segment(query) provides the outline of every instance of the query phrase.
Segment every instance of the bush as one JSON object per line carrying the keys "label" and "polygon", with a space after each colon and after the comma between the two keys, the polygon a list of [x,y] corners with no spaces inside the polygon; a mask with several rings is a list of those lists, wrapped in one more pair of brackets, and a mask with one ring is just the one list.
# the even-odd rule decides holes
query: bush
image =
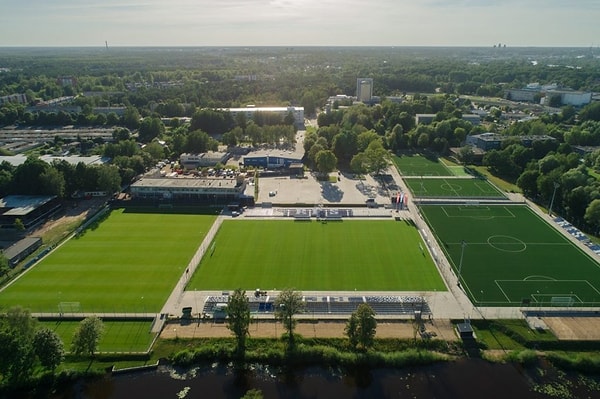
{"label": "bush", "polygon": [[569,370],[574,370],[585,373],[592,374],[600,373],[600,355],[596,354],[583,353],[579,353],[573,356],[556,353],[547,353],[547,358],[554,366]]}
{"label": "bush", "polygon": [[525,366],[529,366],[535,364],[538,360],[538,356],[536,352],[532,350],[525,350],[519,351],[515,350],[510,352],[506,354],[505,359],[507,361],[518,363]]}

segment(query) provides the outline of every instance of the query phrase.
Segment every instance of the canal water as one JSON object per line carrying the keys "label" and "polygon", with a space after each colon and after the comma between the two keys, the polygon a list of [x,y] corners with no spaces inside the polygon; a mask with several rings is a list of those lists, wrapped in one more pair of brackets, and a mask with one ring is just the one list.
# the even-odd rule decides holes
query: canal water
{"label": "canal water", "polygon": [[80,381],[53,396],[52,399],[121,399],[142,398],[149,399],[180,398],[241,398],[250,388],[262,391],[265,399],[276,398],[308,398],[312,399],[373,398],[468,399],[573,398],[600,398],[600,378],[559,371],[543,363],[533,367],[523,368],[519,365],[490,363],[480,359],[462,359],[454,362],[399,369],[360,369],[351,371],[317,367],[288,370],[255,365],[244,371],[236,371],[224,365],[210,365],[184,370],[162,367],[155,371],[103,377],[92,381]]}

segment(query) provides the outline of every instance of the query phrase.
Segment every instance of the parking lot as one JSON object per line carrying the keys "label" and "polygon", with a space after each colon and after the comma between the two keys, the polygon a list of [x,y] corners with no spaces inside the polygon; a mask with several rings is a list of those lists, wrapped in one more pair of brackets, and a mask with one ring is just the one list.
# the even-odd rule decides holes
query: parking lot
{"label": "parking lot", "polygon": [[[373,198],[379,206],[391,204],[390,198],[397,193],[398,187],[392,177],[388,175],[384,182],[369,175],[357,177],[351,174],[339,173],[332,173],[330,181],[319,181],[315,175],[309,173],[303,178],[298,178],[286,176],[264,177],[259,178],[259,188],[258,203],[288,204],[359,205],[365,204],[368,198]],[[254,195],[254,186],[248,186],[246,194]]]}

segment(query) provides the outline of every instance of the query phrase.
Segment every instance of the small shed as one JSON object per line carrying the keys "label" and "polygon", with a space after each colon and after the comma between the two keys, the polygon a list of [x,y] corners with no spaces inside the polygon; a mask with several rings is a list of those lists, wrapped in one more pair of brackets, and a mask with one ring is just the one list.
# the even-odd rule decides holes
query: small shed
{"label": "small shed", "polygon": [[465,322],[457,324],[456,328],[460,338],[463,339],[470,339],[474,338],[474,333],[471,324],[468,322]]}
{"label": "small shed", "polygon": [[290,175],[296,177],[300,178],[304,177],[304,165],[301,163],[291,163],[289,166]]}
{"label": "small shed", "polygon": [[4,252],[5,257],[9,260],[10,265],[14,267],[20,261],[28,256],[36,250],[42,245],[42,239],[39,237],[29,237],[23,239],[19,241],[7,248]]}

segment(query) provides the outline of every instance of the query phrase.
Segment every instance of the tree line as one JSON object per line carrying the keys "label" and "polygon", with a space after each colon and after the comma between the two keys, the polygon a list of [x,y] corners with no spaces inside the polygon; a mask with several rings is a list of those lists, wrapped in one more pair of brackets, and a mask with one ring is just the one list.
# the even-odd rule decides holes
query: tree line
{"label": "tree line", "polygon": [[[226,322],[228,328],[234,336],[236,341],[235,353],[239,359],[243,359],[246,348],[246,341],[249,335],[249,327],[252,319],[250,313],[249,300],[245,290],[237,289],[229,296],[226,311],[227,315]],[[352,313],[346,324],[345,331],[351,349],[365,351],[373,347],[377,324],[374,310],[367,304],[362,303],[358,306],[356,311]],[[280,292],[274,303],[274,313],[276,320],[281,321],[284,328],[288,351],[293,351],[295,346],[295,336],[294,331],[297,321],[295,316],[305,311],[305,306],[300,292],[290,289],[286,289]]]}
{"label": "tree line", "polygon": [[[24,384],[34,376],[49,372],[53,374],[63,361],[65,357],[65,350],[63,341],[55,331],[47,327],[39,326],[38,321],[34,319],[28,310],[18,307],[7,309],[7,312],[0,315],[0,386],[9,387],[15,387]],[[94,357],[104,330],[103,322],[98,317],[89,317],[82,320],[74,331],[70,349],[70,353],[76,356]]]}

